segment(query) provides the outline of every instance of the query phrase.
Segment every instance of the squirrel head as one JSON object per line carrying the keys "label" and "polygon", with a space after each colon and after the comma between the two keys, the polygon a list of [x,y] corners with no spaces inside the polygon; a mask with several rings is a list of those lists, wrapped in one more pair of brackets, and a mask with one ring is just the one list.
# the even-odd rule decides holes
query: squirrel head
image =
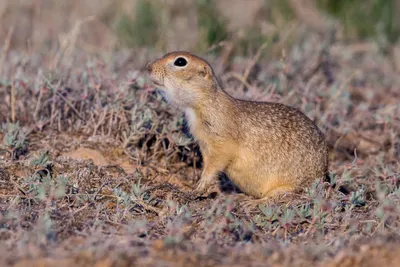
{"label": "squirrel head", "polygon": [[147,71],[154,85],[160,90],[167,100],[169,102],[181,108],[192,107],[203,97],[208,97],[219,88],[218,82],[214,74],[212,67],[204,60],[188,52],[180,51],[171,52],[156,60],[147,64]]}

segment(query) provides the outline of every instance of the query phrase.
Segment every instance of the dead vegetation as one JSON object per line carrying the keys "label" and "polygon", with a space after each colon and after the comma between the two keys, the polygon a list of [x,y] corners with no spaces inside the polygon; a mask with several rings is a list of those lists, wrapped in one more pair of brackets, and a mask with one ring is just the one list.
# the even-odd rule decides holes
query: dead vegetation
{"label": "dead vegetation", "polygon": [[400,145],[400,79],[392,60],[373,43],[347,44],[334,32],[317,33],[302,25],[296,24],[287,30],[287,37],[276,43],[261,44],[250,57],[241,57],[235,49],[219,55],[204,54],[214,66],[220,66],[219,73],[223,86],[234,96],[247,99],[279,101],[299,108],[315,121],[326,135],[331,147],[330,182],[316,181],[303,195],[288,195],[277,201],[254,207],[244,207],[240,204],[249,198],[239,192],[221,175],[221,184],[225,194],[201,199],[191,193],[201,172],[201,155],[186,129],[182,114],[168,106],[149,84],[143,66],[156,55],[145,49],[122,50],[99,54],[79,45],[79,27],[72,29],[55,53],[42,53],[35,50],[14,49],[9,39],[5,38],[0,59],[0,240],[1,265],[25,266],[29,262],[30,266],[171,266],[311,266],[395,266],[399,259]]}

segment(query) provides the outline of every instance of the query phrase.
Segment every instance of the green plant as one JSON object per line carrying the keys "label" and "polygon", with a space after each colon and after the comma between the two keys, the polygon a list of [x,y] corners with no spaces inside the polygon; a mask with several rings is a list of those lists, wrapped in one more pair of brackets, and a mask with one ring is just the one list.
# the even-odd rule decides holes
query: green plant
{"label": "green plant", "polygon": [[10,153],[11,157],[13,160],[18,158],[18,156],[24,153],[27,147],[27,135],[20,126],[19,122],[15,122],[17,123],[9,123],[3,124],[3,126],[5,133],[2,143],[6,150]]}
{"label": "green plant", "polygon": [[197,0],[196,5],[197,3],[198,22],[200,30],[200,34],[202,39],[205,43],[206,48],[213,45],[217,44],[224,40],[228,37],[227,23],[226,21],[216,7],[215,0]]}
{"label": "green plant", "polygon": [[365,203],[364,188],[361,188],[356,191],[357,192],[352,191],[350,195],[350,200],[349,198],[352,207],[357,207],[365,205]]}
{"label": "green plant", "polygon": [[311,184],[311,186],[306,188],[305,191],[308,196],[313,199],[318,198],[320,198],[323,194],[323,185],[318,178]]}
{"label": "green plant", "polygon": [[310,216],[311,218],[312,212],[312,211],[310,203],[306,203],[306,204],[301,205],[299,209],[297,209],[297,214],[300,218],[305,219],[309,218]]}
{"label": "green plant", "polygon": [[279,217],[279,222],[282,227],[286,229],[292,224],[294,219],[296,215],[295,211],[291,208],[287,208],[283,210],[282,216]]}
{"label": "green plant", "polygon": [[66,193],[67,187],[70,181],[64,176],[60,176],[53,178],[49,173],[43,177],[35,173],[35,174],[24,179],[24,183],[29,186],[27,193],[32,193],[36,200],[43,201],[49,198],[52,199],[58,199],[64,197]]}
{"label": "green plant", "polygon": [[272,23],[279,27],[282,24],[292,20],[295,18],[295,13],[288,0],[265,0],[264,4],[258,13],[259,15],[257,16],[263,16],[263,19],[267,19]]}
{"label": "green plant", "polygon": [[118,20],[115,27],[120,40],[126,45],[131,47],[154,46],[157,41],[158,41],[160,28],[160,23],[159,16],[156,12],[153,1],[145,0],[137,1],[135,12],[132,16],[125,14],[121,15]]}
{"label": "green plant", "polygon": [[265,219],[269,221],[273,221],[277,219],[279,214],[280,214],[280,209],[275,206],[268,204],[267,204],[263,206],[259,206],[259,209],[265,217]]}
{"label": "green plant", "polygon": [[[277,33],[272,36],[268,36],[261,34],[261,29],[258,27],[252,26],[245,30],[244,35],[240,37],[238,41],[238,45],[242,54],[248,56],[253,56],[257,51],[260,47],[266,43],[272,43],[278,39],[279,37],[278,33]],[[264,57],[261,54],[260,58]]]}
{"label": "green plant", "polygon": [[362,2],[355,0],[316,0],[317,4],[319,7],[340,20],[343,24],[346,36],[352,38],[366,39],[371,38],[378,39],[382,37],[386,39],[389,43],[394,43],[398,40],[400,32],[400,22],[396,16],[397,11],[394,0],[366,0]]}
{"label": "green plant", "polygon": [[152,197],[147,190],[147,186],[141,184],[141,178],[140,176],[137,183],[133,183],[132,185],[131,192],[131,198],[133,201],[138,200],[142,200],[146,202],[150,202],[152,199]]}
{"label": "green plant", "polygon": [[48,152],[40,154],[37,158],[32,159],[31,164],[32,165],[38,167],[45,168],[52,162],[50,162]]}
{"label": "green plant", "polygon": [[325,220],[328,214],[324,207],[326,203],[326,200],[319,198],[315,198],[313,202],[312,217],[312,223],[317,226],[317,229],[323,229],[325,226]]}
{"label": "green plant", "polygon": [[143,177],[143,175],[138,169],[135,173],[136,179],[137,177],[137,182],[132,183],[130,192],[129,193],[125,192],[122,188],[114,188],[113,191],[114,195],[116,196],[119,203],[123,203],[124,206],[128,209],[138,204],[142,206],[146,206],[147,204],[153,200],[153,198],[149,192],[147,190],[147,186],[140,183]]}

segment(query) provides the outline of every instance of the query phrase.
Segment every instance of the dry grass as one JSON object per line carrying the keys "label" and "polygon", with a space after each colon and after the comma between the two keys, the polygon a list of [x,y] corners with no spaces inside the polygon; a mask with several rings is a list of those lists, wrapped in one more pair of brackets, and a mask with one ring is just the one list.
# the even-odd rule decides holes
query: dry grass
{"label": "dry grass", "polygon": [[[286,196],[277,201],[251,208],[240,205],[248,197],[236,192],[225,176],[220,179],[225,194],[201,199],[191,194],[201,171],[201,159],[196,145],[186,132],[182,114],[168,106],[148,83],[144,70],[145,63],[157,56],[145,49],[110,51],[92,53],[79,44],[78,35],[80,24],[76,22],[55,53],[45,54],[43,50],[14,48],[5,43],[0,68],[0,207],[1,265],[30,266],[171,266],[311,266],[395,266],[399,259],[400,199],[400,80],[389,57],[382,54],[373,43],[345,44],[325,34],[315,33],[302,26],[296,26],[285,42],[259,47],[260,53],[246,59],[232,51],[230,64],[219,70],[221,81],[228,92],[240,98],[277,101],[297,107],[315,120],[326,135],[331,147],[331,183],[317,181],[302,195]],[[227,59],[205,55],[215,67]],[[261,57],[262,48],[268,53]],[[279,59],[273,52],[279,51]]]}

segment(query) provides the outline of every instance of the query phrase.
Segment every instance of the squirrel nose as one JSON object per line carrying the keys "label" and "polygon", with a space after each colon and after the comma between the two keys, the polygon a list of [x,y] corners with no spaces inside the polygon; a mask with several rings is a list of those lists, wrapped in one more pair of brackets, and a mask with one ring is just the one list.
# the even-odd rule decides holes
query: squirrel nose
{"label": "squirrel nose", "polygon": [[153,68],[152,64],[150,63],[148,63],[146,67],[148,72],[152,72]]}

